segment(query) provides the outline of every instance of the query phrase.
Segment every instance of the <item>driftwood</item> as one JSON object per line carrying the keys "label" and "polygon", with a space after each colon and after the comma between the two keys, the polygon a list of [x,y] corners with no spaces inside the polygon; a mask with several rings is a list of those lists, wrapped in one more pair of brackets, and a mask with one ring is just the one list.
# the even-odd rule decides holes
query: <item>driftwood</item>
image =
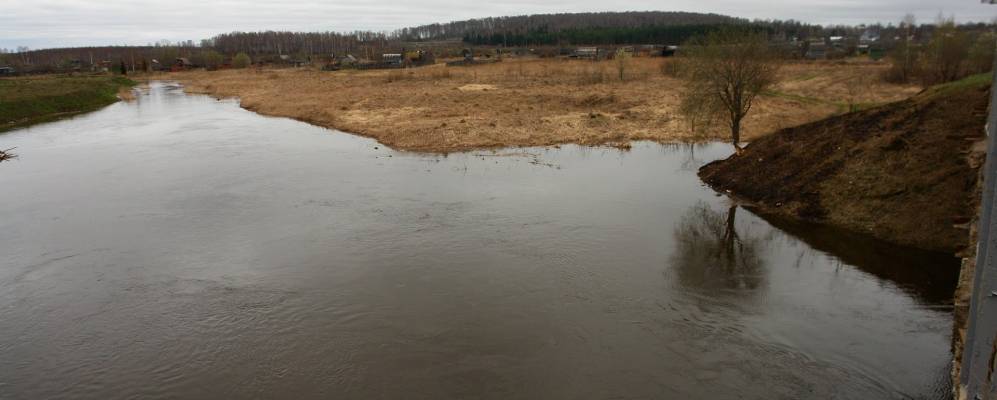
{"label": "driftwood", "polygon": [[0,162],[9,160],[17,158],[17,157],[18,156],[10,152],[15,149],[17,148],[12,148],[4,150],[0,150]]}

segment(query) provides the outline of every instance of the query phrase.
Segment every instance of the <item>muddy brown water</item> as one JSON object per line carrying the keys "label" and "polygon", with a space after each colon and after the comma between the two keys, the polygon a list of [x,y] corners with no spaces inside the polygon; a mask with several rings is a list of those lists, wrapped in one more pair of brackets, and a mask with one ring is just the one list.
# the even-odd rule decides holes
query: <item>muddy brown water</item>
{"label": "muddy brown water", "polygon": [[699,164],[728,155],[728,145],[674,146],[637,142],[632,151],[572,146],[441,155],[398,153],[369,140],[285,119],[263,117],[239,108],[236,102],[184,95],[176,86],[156,83],[133,103],[119,103],[92,114],[0,135],[0,148],[17,147],[18,160],[0,165],[0,361],[0,399],[246,398],[431,399],[453,398],[528,399],[946,398],[952,302],[957,263],[950,257],[893,247],[844,234],[760,218],[702,186],[694,173]]}

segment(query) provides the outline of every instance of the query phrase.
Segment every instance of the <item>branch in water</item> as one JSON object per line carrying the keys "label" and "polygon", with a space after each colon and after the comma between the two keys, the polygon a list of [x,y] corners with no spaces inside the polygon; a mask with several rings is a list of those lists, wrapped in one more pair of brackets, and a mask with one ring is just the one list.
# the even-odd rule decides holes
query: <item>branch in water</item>
{"label": "branch in water", "polygon": [[4,150],[0,150],[0,162],[10,160],[18,157],[10,151],[16,149],[16,148],[12,148]]}

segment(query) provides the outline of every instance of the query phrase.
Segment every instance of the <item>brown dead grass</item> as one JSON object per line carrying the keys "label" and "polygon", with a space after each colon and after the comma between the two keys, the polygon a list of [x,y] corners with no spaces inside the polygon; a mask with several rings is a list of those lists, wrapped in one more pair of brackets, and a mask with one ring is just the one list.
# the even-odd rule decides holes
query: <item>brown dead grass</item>
{"label": "brown dead grass", "polygon": [[[189,92],[209,94],[218,97],[238,97],[245,108],[268,115],[287,117],[374,138],[397,149],[442,152],[509,146],[538,146],[571,143],[594,145],[625,143],[635,139],[667,142],[725,138],[722,129],[706,137],[695,137],[676,112],[681,81],[661,74],[664,59],[633,59],[622,81],[614,63],[567,60],[515,60],[470,67],[448,67],[441,65],[403,70],[325,72],[307,69],[201,71],[170,74],[167,78],[182,81]],[[842,105],[858,92],[848,87],[865,84],[860,78],[881,71],[886,65],[833,64],[803,64],[786,66],[784,80],[773,94],[762,97],[746,120],[744,137],[750,140],[778,129],[817,120],[842,111]],[[875,86],[875,93],[861,91],[863,101],[899,100],[917,92],[917,88],[882,84]],[[819,77],[803,80],[812,73]]]}
{"label": "brown dead grass", "polygon": [[119,89],[117,96],[122,100],[130,102],[135,100],[136,98],[132,88],[128,87],[124,87]]}

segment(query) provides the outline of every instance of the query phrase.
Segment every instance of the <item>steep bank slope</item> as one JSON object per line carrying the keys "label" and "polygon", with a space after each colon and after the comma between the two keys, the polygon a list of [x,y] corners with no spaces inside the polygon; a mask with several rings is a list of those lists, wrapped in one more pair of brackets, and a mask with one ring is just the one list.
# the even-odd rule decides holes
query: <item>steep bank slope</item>
{"label": "steep bank slope", "polygon": [[701,178],[714,188],[758,204],[763,212],[776,213],[865,233],[899,244],[953,253],[966,246],[968,236],[967,225],[976,209],[977,172],[983,161],[985,148],[982,144],[989,97],[989,76],[974,76],[962,81],[932,88],[907,100],[782,130],[751,143],[742,154],[704,166],[700,171]]}

